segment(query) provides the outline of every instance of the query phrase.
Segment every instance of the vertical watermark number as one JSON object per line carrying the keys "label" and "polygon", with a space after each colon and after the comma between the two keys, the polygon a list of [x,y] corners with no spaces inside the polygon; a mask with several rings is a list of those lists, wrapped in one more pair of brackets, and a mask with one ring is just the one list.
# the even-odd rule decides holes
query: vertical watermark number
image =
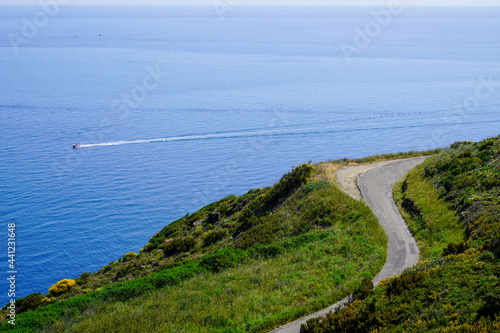
{"label": "vertical watermark number", "polygon": [[8,297],[10,300],[7,306],[8,312],[7,316],[9,317],[8,323],[15,326],[16,310],[15,298],[16,292],[16,277],[17,273],[16,266],[16,223],[8,223],[8,262],[7,279],[9,283]]}

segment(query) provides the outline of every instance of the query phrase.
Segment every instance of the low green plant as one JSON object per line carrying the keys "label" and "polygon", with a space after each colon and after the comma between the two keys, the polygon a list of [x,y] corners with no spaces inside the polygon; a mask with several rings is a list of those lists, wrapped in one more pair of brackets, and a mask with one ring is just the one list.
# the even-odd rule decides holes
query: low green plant
{"label": "low green plant", "polygon": [[201,236],[204,246],[208,246],[213,244],[225,238],[229,233],[227,229],[223,229],[216,231],[210,230]]}
{"label": "low green plant", "polygon": [[407,177],[394,187],[394,196],[412,232],[419,243],[422,261],[416,266],[408,269],[399,276],[382,281],[373,294],[325,317],[313,318],[301,327],[301,333],[348,332],[500,332],[500,263],[498,253],[500,241],[500,189],[500,136],[479,142],[458,142],[443,150],[409,173]]}
{"label": "low green plant", "polygon": [[179,253],[186,252],[190,250],[195,247],[197,242],[195,238],[191,236],[185,236],[187,237],[182,237],[176,238],[168,242],[162,246],[165,256],[170,256]]}
{"label": "low green plant", "polygon": [[124,255],[123,256],[123,261],[128,261],[136,257],[137,255],[138,254],[134,252],[130,252]]}
{"label": "low green plant", "polygon": [[[261,210],[260,196],[271,192],[272,188],[254,190],[241,197],[231,197],[203,208],[191,224],[191,214],[179,220],[150,239],[151,250],[106,266],[103,270],[81,278],[80,292],[72,291],[71,297],[19,315],[17,327],[29,330],[62,330],[80,332],[117,330],[148,330],[223,331],[230,327],[243,331],[263,331],[320,309],[344,297],[355,289],[360,278],[375,276],[385,261],[386,237],[375,217],[366,205],[347,196],[333,183],[324,181],[308,183],[304,173],[311,168],[306,167],[297,173],[300,185],[277,187],[283,189],[285,194],[272,209]],[[242,210],[249,205],[255,205],[259,221],[249,230],[239,229],[244,220]],[[130,280],[130,276],[139,274],[143,267],[159,267],[150,274]],[[222,215],[215,224],[206,223],[208,216],[216,210]],[[246,246],[237,246],[242,239],[252,239],[251,234],[258,240]],[[213,243],[207,236],[227,229]],[[134,314],[143,313],[142,320]],[[286,177],[286,182],[295,183]]]}
{"label": "low green plant", "polygon": [[445,200],[434,186],[432,181],[427,178],[424,173],[428,166],[433,165],[435,158],[431,156],[422,164],[411,170],[407,176],[395,184],[393,192],[394,199],[411,232],[416,239],[419,246],[421,260],[429,259],[440,256],[446,246],[450,243],[463,241],[465,230],[464,226],[460,224],[457,214],[450,205]]}

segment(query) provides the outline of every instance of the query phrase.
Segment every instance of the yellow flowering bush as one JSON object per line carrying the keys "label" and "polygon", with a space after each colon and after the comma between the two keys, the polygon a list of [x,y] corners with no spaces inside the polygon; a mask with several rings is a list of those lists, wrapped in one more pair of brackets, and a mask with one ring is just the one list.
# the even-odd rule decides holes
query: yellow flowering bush
{"label": "yellow flowering bush", "polygon": [[46,297],[44,297],[41,301],[42,305],[47,305],[51,303],[52,301],[50,298]]}
{"label": "yellow flowering bush", "polygon": [[70,288],[74,286],[76,284],[75,280],[69,279],[64,279],[60,281],[50,287],[49,291],[52,295],[57,296],[68,292]]}

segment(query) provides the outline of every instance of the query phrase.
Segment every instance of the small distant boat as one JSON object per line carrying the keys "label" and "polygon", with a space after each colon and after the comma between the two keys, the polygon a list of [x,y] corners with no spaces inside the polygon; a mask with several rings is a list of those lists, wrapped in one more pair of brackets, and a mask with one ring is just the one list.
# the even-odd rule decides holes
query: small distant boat
{"label": "small distant boat", "polygon": [[100,31],[98,35],[100,38],[102,35],[102,33]]}
{"label": "small distant boat", "polygon": [[76,34],[73,36],[78,37],[78,33],[74,33]]}
{"label": "small distant boat", "polygon": [[80,146],[80,144],[73,144],[73,149],[79,148]]}

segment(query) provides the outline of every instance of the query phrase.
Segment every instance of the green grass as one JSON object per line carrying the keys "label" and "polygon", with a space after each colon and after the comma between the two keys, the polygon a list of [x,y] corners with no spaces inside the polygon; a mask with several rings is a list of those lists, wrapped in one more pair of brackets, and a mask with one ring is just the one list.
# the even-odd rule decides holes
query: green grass
{"label": "green grass", "polygon": [[431,261],[425,261],[397,277],[385,281],[370,295],[364,299],[355,301],[345,309],[329,315],[324,318],[312,318],[300,333],[355,332],[413,332],[417,333],[438,332],[500,332],[500,286],[498,279],[500,272],[498,263],[492,256],[483,254],[474,249],[470,249],[465,253],[438,258]]}
{"label": "green grass", "polygon": [[356,332],[500,332],[500,136],[477,142],[458,142],[427,160],[423,165],[412,170],[406,179],[395,185],[394,195],[420,246],[423,259],[417,266],[408,269],[400,275],[382,282],[374,293],[354,302],[343,310],[328,315],[324,318],[314,318],[302,327],[301,333]]}
{"label": "green grass", "polygon": [[368,164],[383,161],[399,159],[419,157],[422,156],[428,156],[433,155],[439,153],[442,149],[432,149],[434,150],[422,151],[414,151],[394,153],[389,153],[369,156],[360,158],[356,158],[352,159],[350,158],[346,158],[335,160],[329,161],[332,163],[344,165],[345,164],[353,164],[351,163],[360,164]]}
{"label": "green grass", "polygon": [[346,296],[359,282],[362,277],[372,277],[377,273],[386,258],[367,237],[360,236],[361,228],[355,227],[351,230],[335,229],[327,231],[328,237],[307,244],[277,257],[261,260],[254,260],[238,267],[218,274],[204,273],[177,285],[136,299],[125,305],[118,303],[95,310],[96,314],[85,314],[78,319],[79,324],[68,331],[78,332],[111,331],[117,328],[126,329],[127,332],[141,332],[146,327],[156,330],[168,332],[182,331],[203,332],[262,332],[327,306]]}
{"label": "green grass", "polygon": [[[454,243],[464,240],[465,228],[459,221],[457,215],[446,201],[441,196],[438,190],[433,186],[432,181],[425,177],[424,172],[425,168],[434,163],[435,158],[431,157],[422,164],[411,170],[405,178],[396,183],[393,189],[393,196],[396,203],[411,232],[417,241],[420,251],[420,260],[427,260],[441,255],[444,248],[450,243]],[[405,209],[402,207],[403,203],[411,209]]]}
{"label": "green grass", "polygon": [[[155,235],[139,255],[126,255],[117,262],[111,263],[96,273],[82,275],[69,293],[51,298],[53,303],[18,315],[16,330],[20,332],[44,331],[51,332],[65,331],[88,332],[116,331],[137,332],[158,330],[199,332],[264,331],[330,305],[343,298],[357,287],[363,278],[371,278],[377,274],[385,262],[387,239],[375,216],[365,204],[352,199],[341,191],[334,182],[319,179],[328,178],[323,168],[313,169],[305,164],[284,176],[278,185],[269,188],[253,190],[243,196],[230,196],[174,222]],[[1,331],[12,329],[4,321],[0,326]]]}

